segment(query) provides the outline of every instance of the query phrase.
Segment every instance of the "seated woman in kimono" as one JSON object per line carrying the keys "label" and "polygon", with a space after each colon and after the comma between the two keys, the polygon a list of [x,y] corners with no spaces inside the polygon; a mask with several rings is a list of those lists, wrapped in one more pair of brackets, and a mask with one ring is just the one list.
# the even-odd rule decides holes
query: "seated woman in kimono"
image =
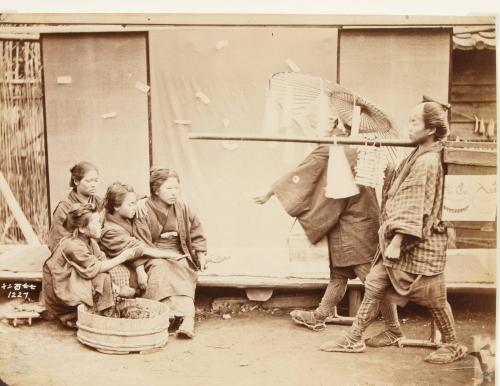
{"label": "seated woman in kimono", "polygon": [[104,200],[105,214],[105,219],[103,229],[100,240],[100,246],[107,256],[112,258],[118,256],[125,250],[131,248],[141,248],[143,252],[143,257],[126,264],[136,269],[138,286],[144,292],[147,287],[148,276],[145,270],[144,265],[149,258],[176,258],[178,254],[164,250],[147,246],[145,243],[134,237],[135,218],[137,209],[137,197],[132,187],[119,182],[115,182],[108,187]]}
{"label": "seated woman in kimono", "polygon": [[70,234],[63,225],[70,207],[73,204],[79,203],[84,204],[89,203],[95,205],[98,211],[103,210],[103,200],[95,194],[99,180],[99,174],[96,166],[88,162],[79,162],[70,169],[71,174],[70,183],[71,190],[66,199],[59,202],[54,211],[48,238],[48,246],[52,253],[62,238]]}
{"label": "seated woman in kimono", "polygon": [[345,335],[321,345],[321,349],[325,351],[358,353],[366,350],[362,335],[368,326],[376,319],[381,300],[386,295],[398,295],[429,309],[442,335],[442,345],[423,360],[428,362],[440,364],[453,362],[466,356],[468,348],[458,343],[452,310],[447,300],[446,287],[444,275],[448,237],[446,228],[442,222],[444,172],[442,162],[443,141],[449,133],[445,110],[436,102],[426,102],[416,106],[410,117],[409,136],[417,145],[416,149],[400,164],[383,193],[379,234],[379,251],[370,272],[366,277],[364,298],[355,318],[353,325]]}
{"label": "seated woman in kimono", "polygon": [[[71,190],[67,198],[59,202],[54,212],[47,245],[52,253],[56,249],[60,240],[70,234],[63,224],[66,219],[68,211],[72,204],[78,203],[83,204],[89,203],[95,206],[98,212],[103,211],[103,200],[95,194],[99,181],[99,174],[96,166],[88,162],[79,162],[70,169],[71,174],[70,183]],[[130,271],[124,266],[119,266],[110,272],[114,282],[118,283],[121,285],[128,286],[130,281]]]}
{"label": "seated woman in kimono", "polygon": [[96,241],[101,235],[101,227],[100,216],[92,204],[73,204],[70,208],[64,224],[65,228],[70,235],[60,240],[57,247],[45,263],[43,267],[43,302],[50,313],[59,318],[62,323],[69,327],[74,327],[73,321],[76,316],[76,307],[83,303],[92,308],[97,313],[107,315],[112,312],[116,297],[132,297],[136,294],[134,289],[124,285],[116,285],[109,273],[126,261],[134,259],[142,255],[142,248],[129,248],[113,259],[107,259],[105,255],[100,249]]}
{"label": "seated woman in kimono", "polygon": [[177,332],[178,336],[190,338],[194,337],[194,318],[195,314],[194,297],[197,280],[197,270],[204,270],[206,263],[206,239],[200,221],[194,212],[184,203],[178,199],[179,189],[179,177],[174,170],[166,168],[154,168],[150,174],[150,188],[151,196],[146,202],[147,216],[139,217],[135,220],[134,236],[150,247],[157,248],[173,253],[176,257],[168,259],[149,259],[144,264],[144,268],[148,275],[148,282],[144,297],[164,302],[176,313],[183,316],[183,320]]}

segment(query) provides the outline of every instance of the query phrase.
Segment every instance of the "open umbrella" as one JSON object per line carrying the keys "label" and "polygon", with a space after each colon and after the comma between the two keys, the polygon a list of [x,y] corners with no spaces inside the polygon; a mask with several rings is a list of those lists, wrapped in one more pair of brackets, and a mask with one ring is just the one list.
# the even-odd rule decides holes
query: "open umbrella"
{"label": "open umbrella", "polygon": [[344,124],[351,126],[352,122],[353,107],[358,105],[361,109],[360,124],[359,132],[363,134],[368,133],[386,133],[394,137],[398,137],[398,133],[389,117],[377,106],[365,98],[338,84],[327,82],[325,91],[329,96],[332,107],[340,117]]}

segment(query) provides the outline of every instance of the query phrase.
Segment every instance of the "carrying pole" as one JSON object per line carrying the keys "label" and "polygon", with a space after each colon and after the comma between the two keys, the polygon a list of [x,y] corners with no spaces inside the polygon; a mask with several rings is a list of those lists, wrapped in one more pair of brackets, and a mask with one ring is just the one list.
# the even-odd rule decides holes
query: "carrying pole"
{"label": "carrying pole", "polygon": [[[312,143],[317,144],[332,144],[336,143],[342,145],[367,145],[397,147],[417,147],[416,143],[408,140],[396,139],[369,139],[346,137],[342,136],[334,138],[333,136],[329,137],[299,136],[278,136],[258,135],[239,133],[225,134],[217,133],[207,133],[193,132],[189,134],[189,139],[194,140],[207,140],[230,141],[249,141],[272,142]],[[445,148],[460,148],[496,151],[497,143],[490,141],[444,141]]]}
{"label": "carrying pole", "polygon": [[[213,140],[246,141],[280,142],[306,143],[327,144],[334,144],[334,137],[280,136],[257,135],[247,134],[239,134],[235,133],[231,134],[209,133],[189,133],[189,139],[196,140]],[[336,137],[336,143],[343,145],[371,145],[380,146],[403,147],[415,147],[416,145],[410,141],[398,139],[375,139],[377,140],[346,137]]]}

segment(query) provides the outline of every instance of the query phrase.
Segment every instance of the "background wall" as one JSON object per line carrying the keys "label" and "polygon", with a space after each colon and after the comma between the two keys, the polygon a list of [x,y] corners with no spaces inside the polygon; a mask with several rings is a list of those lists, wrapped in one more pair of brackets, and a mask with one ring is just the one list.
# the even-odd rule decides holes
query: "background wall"
{"label": "background wall", "polygon": [[[99,168],[101,181],[98,191],[103,196],[108,185],[116,180],[132,184],[141,195],[147,192],[148,184],[149,158],[148,109],[147,93],[135,87],[137,83],[147,84],[146,35],[133,33],[103,33],[99,34],[46,35],[42,39],[44,75],[49,182],[51,208],[53,212],[58,202],[67,195],[70,176],[69,170],[75,163],[83,160],[92,162]],[[71,84],[57,84],[60,76],[71,77]]]}
{"label": "background wall", "polygon": [[[496,100],[496,50],[482,50],[472,49],[469,51],[457,50],[453,50],[451,88],[450,102],[452,106],[451,122],[451,130],[452,134],[463,139],[485,139],[485,137],[474,133],[475,125],[475,121],[469,118],[477,115],[478,119],[483,119],[486,125],[490,119],[497,120],[496,113],[497,109]],[[457,111],[464,113],[469,117],[458,114]]]}
{"label": "background wall", "polygon": [[409,113],[412,107],[422,101],[422,96],[426,95],[440,101],[448,102],[449,69],[450,63],[450,42],[451,30],[408,29],[374,30],[342,30],[340,42],[340,83],[366,97],[379,106],[392,117],[402,133],[406,132]]}
{"label": "background wall", "polygon": [[[150,57],[151,73],[153,141],[153,163],[173,166],[179,171],[185,200],[199,213],[208,235],[210,246],[227,246],[259,249],[259,254],[273,247],[285,250],[288,236],[293,220],[284,211],[274,198],[263,208],[253,203],[251,195],[262,188],[266,188],[286,171],[298,164],[311,149],[306,145],[281,144],[274,147],[264,143],[235,143],[225,144],[219,141],[190,141],[187,137],[189,131],[262,133],[268,79],[273,73],[290,70],[285,62],[290,58],[303,72],[335,81],[337,72],[337,30],[333,28],[222,27],[218,28],[179,28],[169,31],[150,31]],[[206,104],[194,94],[202,92],[211,100]],[[191,125],[176,124],[174,120],[189,120]]]}

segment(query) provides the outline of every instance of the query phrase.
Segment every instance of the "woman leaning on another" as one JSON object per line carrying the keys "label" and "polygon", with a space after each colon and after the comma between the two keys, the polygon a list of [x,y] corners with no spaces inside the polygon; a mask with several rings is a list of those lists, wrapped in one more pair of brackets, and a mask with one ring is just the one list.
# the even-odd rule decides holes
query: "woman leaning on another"
{"label": "woman leaning on another", "polygon": [[61,239],[51,256],[47,259],[43,267],[43,302],[49,313],[56,317],[66,326],[73,327],[76,316],[76,307],[80,304],[85,304],[95,312],[104,315],[108,315],[112,312],[116,297],[131,297],[135,296],[135,290],[126,284],[113,280],[112,272],[123,267],[121,264],[134,259],[142,255],[142,248],[132,248],[125,250],[118,256],[113,259],[108,259],[98,246],[97,241],[101,234],[101,229],[100,215],[92,204],[73,204],[68,211],[67,217],[63,224],[69,235]]}
{"label": "woman leaning on another", "polygon": [[100,240],[100,247],[108,257],[113,258],[120,255],[124,251],[129,248],[140,248],[143,252],[142,258],[130,262],[126,265],[136,269],[138,286],[141,291],[145,291],[147,288],[148,276],[144,269],[144,264],[151,258],[176,258],[178,254],[173,252],[148,246],[145,243],[134,237],[134,229],[136,226],[137,198],[136,194],[131,186],[119,182],[115,182],[110,185],[107,190],[104,201],[105,211],[105,217],[103,229]]}

